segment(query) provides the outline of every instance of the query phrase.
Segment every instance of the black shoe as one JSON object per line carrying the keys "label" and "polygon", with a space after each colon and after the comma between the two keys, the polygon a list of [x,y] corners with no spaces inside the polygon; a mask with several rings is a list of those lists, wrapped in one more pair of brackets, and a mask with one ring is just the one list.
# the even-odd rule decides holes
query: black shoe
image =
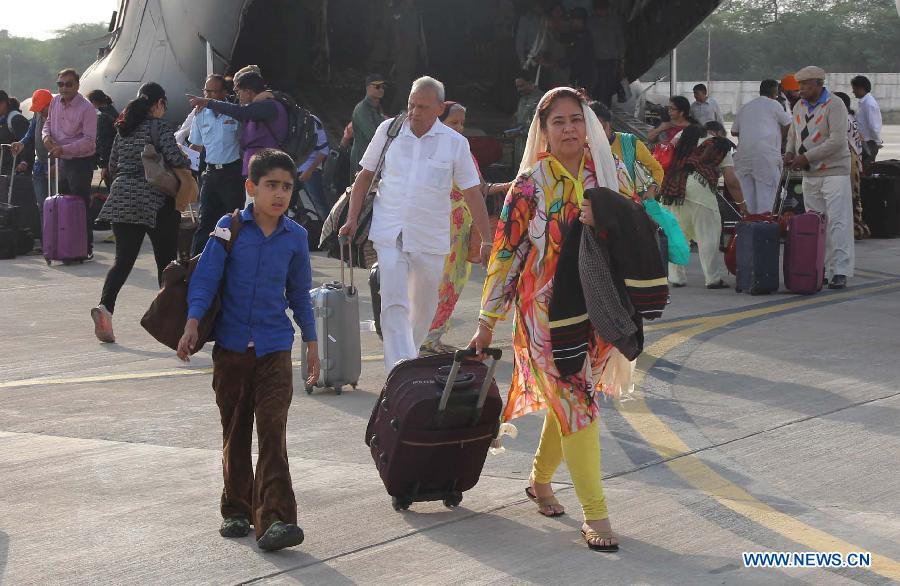
{"label": "black shoe", "polygon": [[229,517],[224,519],[219,531],[221,536],[228,538],[239,538],[244,537],[250,533],[251,525],[247,518],[239,517]]}
{"label": "black shoe", "polygon": [[287,524],[281,521],[275,521],[267,530],[264,534],[257,542],[259,549],[266,551],[274,551],[289,547],[293,547],[302,543],[304,539],[304,534],[301,528],[294,524]]}
{"label": "black shoe", "polygon": [[835,274],[828,286],[829,289],[842,289],[846,288],[847,282],[847,277],[843,275],[839,275]]}
{"label": "black shoe", "polygon": [[723,289],[730,288],[730,286],[720,279],[720,280],[714,283],[707,285],[706,286],[707,289]]}

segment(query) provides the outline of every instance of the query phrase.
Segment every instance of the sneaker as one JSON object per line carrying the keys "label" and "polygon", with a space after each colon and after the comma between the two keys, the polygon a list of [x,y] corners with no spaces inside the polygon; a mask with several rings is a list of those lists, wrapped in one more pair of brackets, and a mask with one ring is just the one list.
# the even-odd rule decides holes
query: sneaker
{"label": "sneaker", "polygon": [[843,275],[835,274],[828,286],[829,289],[842,289],[846,288],[847,282],[847,277]]}
{"label": "sneaker", "polygon": [[89,252],[87,257],[82,261],[84,262],[90,262],[94,260],[94,252],[92,251],[90,252]]}
{"label": "sneaker", "polygon": [[288,547],[292,547],[301,544],[304,539],[304,534],[301,528],[294,524],[287,524],[281,521],[275,521],[257,542],[258,547],[262,550],[267,551],[276,551]]}
{"label": "sneaker", "polygon": [[114,343],[115,341],[112,324],[112,314],[101,304],[96,307],[91,309],[91,316],[95,325],[95,335],[100,342],[109,343]]}
{"label": "sneaker", "polygon": [[222,537],[231,538],[239,538],[244,537],[250,533],[251,525],[247,518],[239,517],[229,517],[224,519],[219,531]]}

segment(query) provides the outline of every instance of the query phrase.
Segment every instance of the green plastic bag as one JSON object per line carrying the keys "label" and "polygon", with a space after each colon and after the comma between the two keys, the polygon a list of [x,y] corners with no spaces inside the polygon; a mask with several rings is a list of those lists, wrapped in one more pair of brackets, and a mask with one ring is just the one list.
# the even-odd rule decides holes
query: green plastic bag
{"label": "green plastic bag", "polygon": [[656,200],[646,198],[643,202],[645,209],[648,214],[663,230],[668,240],[668,259],[671,263],[679,265],[688,265],[690,258],[690,249],[689,244],[682,231],[676,217],[669,211],[661,206]]}

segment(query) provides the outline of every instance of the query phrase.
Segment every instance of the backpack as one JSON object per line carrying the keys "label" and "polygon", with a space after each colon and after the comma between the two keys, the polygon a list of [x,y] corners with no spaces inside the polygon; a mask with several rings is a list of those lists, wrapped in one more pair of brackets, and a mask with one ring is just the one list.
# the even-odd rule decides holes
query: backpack
{"label": "backpack", "polygon": [[287,115],[287,132],[284,139],[280,143],[279,148],[290,155],[298,165],[302,164],[317,147],[317,127],[313,115],[306,109],[298,105],[294,98],[285,92],[277,91],[272,91],[275,100],[283,106]]}

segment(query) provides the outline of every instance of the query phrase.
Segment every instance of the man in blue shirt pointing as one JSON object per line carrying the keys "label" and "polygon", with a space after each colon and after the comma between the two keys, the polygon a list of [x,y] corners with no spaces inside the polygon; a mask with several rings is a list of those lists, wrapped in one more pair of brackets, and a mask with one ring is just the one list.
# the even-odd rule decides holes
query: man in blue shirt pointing
{"label": "man in blue shirt pointing", "polygon": [[[202,176],[198,227],[193,239],[192,254],[196,255],[202,251],[211,232],[219,218],[243,206],[245,198],[241,169],[242,160],[239,141],[241,124],[233,117],[215,112],[211,109],[203,107],[194,115],[188,139],[194,149],[205,151],[206,169]],[[209,99],[224,100],[227,94],[226,79],[221,75],[213,74],[205,81],[203,93]]]}
{"label": "man in blue shirt pointing", "polygon": [[[307,348],[308,384],[313,384],[320,374],[315,323],[310,295],[311,269],[306,229],[284,216],[290,201],[297,166],[289,155],[274,149],[263,149],[251,157],[246,188],[253,202],[240,212],[240,227],[233,226],[230,214],[220,219],[190,279],[188,319],[178,349],[178,357],[186,361],[197,342],[199,320],[203,318],[218,293],[221,297],[221,309],[214,328],[213,383],[223,428],[223,464],[224,488],[221,500],[222,525],[219,533],[225,537],[245,537],[253,524],[259,549],[272,551],[301,544],[305,535],[297,525],[297,507],[291,480],[286,448],[286,421],[292,397],[291,349],[294,341],[294,329],[285,312],[290,306]],[[256,419],[259,453],[255,475],[252,467],[251,450],[254,415]],[[235,238],[229,254],[223,242]]]}

